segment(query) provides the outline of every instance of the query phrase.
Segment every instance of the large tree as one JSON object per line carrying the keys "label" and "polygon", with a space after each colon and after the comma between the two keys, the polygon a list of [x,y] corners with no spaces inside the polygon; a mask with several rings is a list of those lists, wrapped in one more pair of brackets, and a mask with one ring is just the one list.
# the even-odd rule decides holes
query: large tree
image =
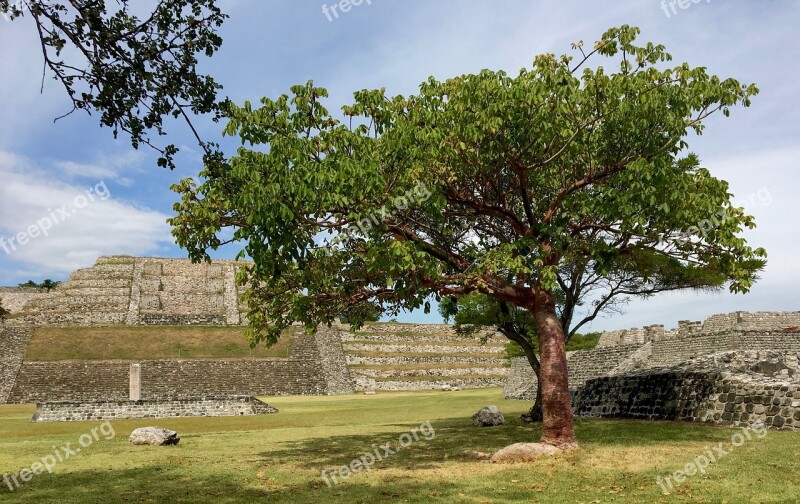
{"label": "large tree", "polygon": [[211,77],[198,71],[198,58],[212,56],[223,42],[217,31],[227,17],[216,5],[216,0],[160,0],[148,11],[128,0],[0,0],[0,14],[12,21],[29,17],[39,39],[43,66],[41,89],[46,77],[56,79],[72,103],[65,116],[77,111],[98,112],[101,125],[111,127],[115,137],[121,132],[129,135],[132,146],[148,145],[159,153],[159,166],[174,168],[174,156],[179,150],[174,144],[162,145],[154,138],[165,135],[165,119],[176,118],[186,123],[204,153],[206,165],[213,166],[223,161],[217,144],[202,139],[194,124],[197,114],[208,114],[218,120],[220,103],[216,96],[221,86]]}
{"label": "large tree", "polygon": [[[710,75],[701,67],[666,67],[670,58],[661,45],[636,45],[638,29],[626,26],[608,30],[589,52],[576,43],[579,59],[543,54],[513,78],[502,71],[485,71],[441,81],[430,78],[414,96],[388,96],[383,89],[356,92],[353,105],[344,107],[341,119],[330,114],[323,104],[328,92],[310,83],[293,87],[292,94],[229,108],[226,134],[240,136],[243,145],[225,170],[204,168],[202,184],[186,179],[173,188],[182,195],[172,222],[176,238],[194,260],[209,259],[209,251],[229,241],[245,243],[240,256],[250,255],[255,264],[242,270],[239,280],[246,287],[253,340],[274,341],[285,326],[298,321],[313,329],[351,307],[373,303],[389,314],[428,306],[429,297],[461,296],[475,291],[531,312],[539,342],[544,419],[541,442],[564,448],[577,446],[569,398],[563,326],[556,310],[557,273],[563,266],[593,263],[603,272],[624,260],[644,269],[654,261],[680,265],[686,272],[708,271],[725,278],[734,293],[748,290],[764,262],[764,250],[753,250],[739,234],[754,221],[732,205],[727,183],[712,176],[687,149],[689,134],[701,132],[708,116],[738,104],[748,106],[756,87]],[[728,217],[704,234],[696,226],[722,212]],[[617,69],[590,64],[599,57]]]}

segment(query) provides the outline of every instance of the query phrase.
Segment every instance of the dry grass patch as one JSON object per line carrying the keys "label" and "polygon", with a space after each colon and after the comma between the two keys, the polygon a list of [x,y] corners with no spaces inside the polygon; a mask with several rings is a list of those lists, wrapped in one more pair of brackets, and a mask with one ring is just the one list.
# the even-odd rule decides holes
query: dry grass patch
{"label": "dry grass patch", "polygon": [[287,358],[291,356],[292,333],[288,330],[275,346],[268,348],[261,345],[252,350],[245,338],[244,327],[196,326],[115,326],[111,327],[99,327],[39,328],[35,332],[25,357],[26,361],[93,360],[142,360],[184,358],[263,358],[268,357]]}

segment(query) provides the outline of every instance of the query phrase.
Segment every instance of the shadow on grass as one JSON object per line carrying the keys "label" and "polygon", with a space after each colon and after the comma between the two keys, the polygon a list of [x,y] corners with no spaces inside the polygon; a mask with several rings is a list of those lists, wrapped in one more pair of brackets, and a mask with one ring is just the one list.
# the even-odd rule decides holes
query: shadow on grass
{"label": "shadow on grass", "polygon": [[[400,437],[415,428],[419,429],[419,425],[397,425],[397,429],[362,435],[334,436],[283,443],[280,450],[261,453],[263,463],[271,467],[291,459],[297,467],[314,471],[332,470],[350,463],[363,455],[378,453],[383,458],[375,463],[375,468],[427,469],[435,467],[437,463],[455,459],[474,461],[462,455],[463,450],[491,451],[520,441],[533,442],[539,438],[540,430],[538,426],[532,427],[513,420],[501,427],[477,428],[462,418],[432,420],[434,437],[429,430],[419,432],[418,439],[407,446],[402,447]],[[382,448],[386,443],[393,452],[387,456]]]}
{"label": "shadow on grass", "polygon": [[[475,459],[462,455],[465,450],[492,452],[514,443],[523,442],[537,442],[541,434],[541,424],[526,425],[517,418],[508,419],[504,426],[478,429],[462,417],[433,421],[435,436],[429,439],[420,434],[418,440],[405,447],[400,446],[399,437],[418,425],[398,425],[396,430],[360,435],[333,436],[283,443],[281,449],[259,454],[264,464],[270,467],[290,460],[299,468],[316,471],[331,470],[347,465],[366,454],[385,453],[380,447],[389,443],[394,452],[375,463],[375,468],[428,469],[443,461],[475,462]],[[579,442],[586,446],[608,446],[629,447],[711,442],[729,440],[733,431],[726,427],[678,422],[616,419],[578,419],[575,424]]]}
{"label": "shadow on grass", "polygon": [[[259,502],[292,503],[327,502],[391,502],[426,503],[443,498],[451,502],[464,488],[457,483],[438,481],[419,482],[412,477],[386,477],[379,484],[349,481],[339,485],[327,486],[320,477],[308,481],[283,484],[279,481],[271,487],[263,484],[249,485],[255,479],[252,475],[232,474],[209,477],[188,474],[179,468],[166,466],[154,466],[145,468],[99,471],[87,471],[39,476],[12,493],[5,487],[0,489],[0,502],[29,503],[54,502],[67,504],[78,503],[94,503],[111,504],[135,502],[178,503],[243,503]],[[520,498],[496,499],[491,488],[480,491],[485,502],[518,502]]]}
{"label": "shadow on grass", "polygon": [[[379,447],[388,443],[395,452],[377,463],[375,467],[428,469],[445,460],[461,460],[471,462],[475,460],[462,454],[466,450],[492,452],[514,443],[538,441],[541,434],[541,424],[526,425],[517,418],[510,418],[505,425],[491,428],[475,428],[470,421],[462,418],[438,419],[432,423],[436,435],[429,440],[420,433],[418,440],[405,447],[400,446],[399,437],[418,425],[398,425],[397,429],[361,435],[334,436],[283,443],[281,449],[260,454],[266,465],[280,464],[290,459],[300,468],[317,471],[330,470],[346,465],[365,454],[384,453]],[[732,431],[727,428],[687,423],[655,421],[578,419],[576,426],[579,441],[587,446],[595,445],[625,447],[678,444],[693,442],[700,443],[730,439]]]}
{"label": "shadow on grass", "polygon": [[203,478],[189,478],[178,468],[158,465],[144,468],[97,470],[40,475],[11,493],[6,485],[0,488],[0,502],[39,503],[43,502],[74,503],[170,502],[250,502],[264,499],[265,493],[256,489],[245,488],[240,481],[225,477]]}

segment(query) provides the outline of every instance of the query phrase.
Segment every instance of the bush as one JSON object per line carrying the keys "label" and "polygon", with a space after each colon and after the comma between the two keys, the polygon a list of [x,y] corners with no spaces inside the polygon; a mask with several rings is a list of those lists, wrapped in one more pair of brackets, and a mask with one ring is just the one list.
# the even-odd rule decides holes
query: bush
{"label": "bush", "polygon": [[[572,336],[566,346],[566,351],[573,351],[591,349],[596,347],[599,341],[601,334],[600,332],[591,332],[593,333],[581,334],[576,334]],[[521,357],[525,356],[524,352],[520,346],[514,342],[508,342],[505,347],[506,358]]]}

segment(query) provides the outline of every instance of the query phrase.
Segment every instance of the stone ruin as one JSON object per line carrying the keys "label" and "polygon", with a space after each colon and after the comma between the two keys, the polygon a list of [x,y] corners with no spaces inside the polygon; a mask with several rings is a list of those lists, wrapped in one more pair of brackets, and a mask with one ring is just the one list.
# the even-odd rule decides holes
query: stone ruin
{"label": "stone ruin", "polygon": [[[657,419],[711,422],[735,425],[751,425],[759,421],[772,428],[800,430],[800,312],[737,312],[711,316],[703,322],[680,321],[677,329],[666,330],[660,325],[603,333],[596,349],[567,352],[573,408],[577,416],[592,417]],[[536,379],[525,358],[514,358],[504,389],[506,398],[532,400],[536,390]]]}
{"label": "stone ruin", "polygon": [[[509,371],[504,354],[504,340],[495,335],[485,335],[489,341],[481,346],[474,337],[459,335],[449,325],[371,324],[355,334],[344,326],[323,327],[312,336],[295,327],[290,358],[226,359],[161,359],[136,362],[124,360],[96,361],[35,361],[24,358],[35,329],[43,327],[109,327],[121,325],[204,325],[237,326],[246,324],[246,308],[239,303],[241,291],[236,285],[235,274],[241,263],[220,260],[209,264],[192,264],[189,260],[116,256],[99,258],[93,267],[76,271],[56,289],[48,293],[28,288],[0,288],[0,298],[13,314],[0,327],[0,402],[48,404],[39,418],[84,418],[97,403],[105,405],[101,409],[119,414],[119,405],[132,399],[129,388],[131,364],[138,364],[141,375],[139,401],[148,402],[149,414],[174,415],[173,402],[191,399],[218,401],[221,396],[233,398],[233,406],[218,406],[217,411],[234,410],[239,397],[346,393],[381,390],[441,390],[502,385]],[[153,410],[153,401],[166,402]]]}

